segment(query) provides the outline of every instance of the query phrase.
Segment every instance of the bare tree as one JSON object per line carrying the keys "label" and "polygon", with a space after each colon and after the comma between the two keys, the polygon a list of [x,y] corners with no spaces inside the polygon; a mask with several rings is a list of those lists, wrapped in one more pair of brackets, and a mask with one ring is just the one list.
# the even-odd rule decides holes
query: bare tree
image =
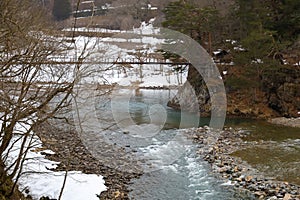
{"label": "bare tree", "polygon": [[[27,0],[1,0],[0,3],[0,76],[0,126],[1,130],[0,135],[0,168],[5,169],[0,171],[0,189],[10,180],[15,177],[15,185],[22,171],[22,165],[26,154],[31,147],[33,142],[33,128],[44,121],[55,116],[56,113],[69,104],[71,93],[76,80],[76,73],[80,68],[80,62],[77,66],[67,65],[58,65],[50,61],[51,57],[61,54],[66,50],[63,40],[54,37],[51,32],[52,24],[47,20],[47,16],[43,10],[33,1]],[[20,148],[12,163],[8,164],[7,160],[16,141],[22,142]],[[9,193],[6,194],[5,198],[10,198],[13,194],[16,188],[14,184]],[[78,58],[83,58],[79,54]]]}

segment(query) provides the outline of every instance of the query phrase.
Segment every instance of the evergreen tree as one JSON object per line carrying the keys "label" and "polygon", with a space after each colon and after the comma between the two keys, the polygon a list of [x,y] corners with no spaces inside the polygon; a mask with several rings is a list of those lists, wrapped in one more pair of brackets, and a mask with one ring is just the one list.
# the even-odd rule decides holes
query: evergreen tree
{"label": "evergreen tree", "polygon": [[171,2],[164,10],[166,20],[162,24],[164,27],[175,30],[190,36],[195,40],[202,44],[209,51],[211,51],[211,43],[212,33],[216,28],[216,24],[221,20],[218,20],[218,11],[214,8],[209,6],[207,7],[200,7],[194,4],[184,0],[180,0],[175,2]]}
{"label": "evergreen tree", "polygon": [[260,31],[263,29],[273,33],[272,35],[274,39],[281,43],[289,42],[291,43],[295,41],[300,33],[300,0],[236,0],[237,12],[236,19],[238,19],[240,23],[239,32],[240,38],[238,39],[243,39],[249,36],[253,31],[256,32]]}
{"label": "evergreen tree", "polygon": [[242,46],[247,50],[236,57],[240,59],[236,61],[242,64],[244,61],[244,64],[248,63],[248,64],[258,59],[265,63],[271,62],[274,66],[274,60],[280,57],[280,52],[288,46],[293,43],[299,33],[299,29],[300,21],[299,22],[300,2],[296,0],[236,0],[236,18],[239,22],[239,27],[237,30],[238,40],[242,42]]}
{"label": "evergreen tree", "polygon": [[52,13],[56,20],[59,21],[64,20],[70,17],[71,13],[71,5],[69,1],[70,0],[54,0],[54,3]]}
{"label": "evergreen tree", "polygon": [[298,0],[281,0],[279,6],[277,6],[277,12],[276,10],[277,15],[276,15],[272,25],[271,24],[271,28],[277,31],[279,36],[280,36],[280,39],[286,40],[293,40],[297,39],[300,33],[300,1]]}

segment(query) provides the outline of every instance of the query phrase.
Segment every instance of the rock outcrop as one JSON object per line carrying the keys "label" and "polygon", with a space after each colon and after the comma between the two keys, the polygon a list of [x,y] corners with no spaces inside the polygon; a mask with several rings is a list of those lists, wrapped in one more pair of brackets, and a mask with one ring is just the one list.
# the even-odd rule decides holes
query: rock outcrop
{"label": "rock outcrop", "polygon": [[[226,76],[223,77],[225,84],[227,99],[227,115],[231,116],[246,117],[265,118],[282,116],[287,117],[299,117],[300,107],[300,69],[296,66],[287,67],[286,65],[280,68],[266,70],[260,77],[258,86],[252,86],[239,88],[238,90],[232,90],[232,86],[226,82]],[[202,78],[194,68],[190,68],[187,81],[179,90],[175,98],[170,101],[168,105],[176,109],[180,109],[190,111],[200,111],[202,116],[206,116],[210,115],[211,105],[210,96],[204,81]],[[234,77],[236,72],[231,72]],[[228,74],[230,74],[230,69],[228,69]],[[194,92],[197,97],[193,97]]]}
{"label": "rock outcrop", "polygon": [[282,116],[287,117],[296,117],[300,116],[298,113],[300,110],[300,68],[295,66],[290,68],[282,68],[278,70],[274,70],[267,73],[262,77],[263,88],[261,89],[266,93],[266,97],[268,104],[268,106],[277,112]]}
{"label": "rock outcrop", "polygon": [[199,76],[197,71],[194,67],[190,67],[188,73],[187,81],[184,84],[181,88],[179,88],[177,95],[170,101],[168,102],[168,106],[172,107],[179,110],[181,109],[184,110],[191,112],[196,112],[200,111],[202,115],[209,115],[211,106],[210,103],[210,96],[208,90],[204,81],[201,76]]}

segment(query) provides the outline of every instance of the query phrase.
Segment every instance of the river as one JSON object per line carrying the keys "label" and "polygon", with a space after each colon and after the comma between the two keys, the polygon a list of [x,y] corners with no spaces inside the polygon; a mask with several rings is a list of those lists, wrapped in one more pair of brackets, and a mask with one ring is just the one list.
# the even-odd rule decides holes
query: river
{"label": "river", "polygon": [[[129,115],[132,120],[129,128],[120,125],[124,132],[128,131],[129,135],[136,131],[138,134],[152,129],[151,125],[161,125],[159,120],[165,117],[163,125],[160,130],[149,136],[142,137],[146,142],[142,144],[135,144],[135,154],[144,160],[144,173],[139,179],[133,180],[133,184],[129,186],[132,191],[129,196],[133,199],[199,199],[203,200],[208,199],[226,199],[230,200],[245,199],[255,199],[252,195],[236,191],[233,187],[217,179],[210,171],[210,166],[197,155],[197,145],[187,139],[183,133],[185,128],[189,128],[208,125],[210,118],[202,118],[190,113],[186,113],[174,110],[166,106],[169,99],[175,96],[176,91],[168,90],[152,90],[142,89],[129,92],[130,98],[116,98],[113,103],[118,116]],[[234,155],[242,158],[269,176],[274,176],[280,180],[296,183],[300,184],[299,178],[296,173],[300,171],[300,150],[299,146],[300,142],[300,133],[299,129],[279,126],[262,121],[246,119],[227,119],[224,126],[238,128],[249,132],[249,136],[244,139],[251,144],[248,149],[235,152]],[[153,115],[158,117],[158,120],[148,114],[154,111],[162,111],[163,114]]]}

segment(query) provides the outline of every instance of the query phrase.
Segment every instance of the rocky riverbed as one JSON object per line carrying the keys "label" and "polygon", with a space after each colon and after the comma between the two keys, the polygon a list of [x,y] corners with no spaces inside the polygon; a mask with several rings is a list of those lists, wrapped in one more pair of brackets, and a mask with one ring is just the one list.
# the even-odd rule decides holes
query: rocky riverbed
{"label": "rocky riverbed", "polygon": [[277,199],[290,200],[300,200],[300,187],[294,184],[275,180],[273,177],[266,177],[265,175],[253,168],[247,163],[239,158],[232,156],[231,154],[236,151],[244,148],[248,148],[255,144],[241,139],[247,135],[247,132],[240,130],[234,130],[229,128],[222,131],[213,131],[207,127],[205,128],[199,128],[192,131],[188,131],[188,135],[199,145],[199,155],[205,160],[211,164],[212,171],[221,178],[231,182],[236,189],[250,191],[258,199],[262,199],[273,200]]}

